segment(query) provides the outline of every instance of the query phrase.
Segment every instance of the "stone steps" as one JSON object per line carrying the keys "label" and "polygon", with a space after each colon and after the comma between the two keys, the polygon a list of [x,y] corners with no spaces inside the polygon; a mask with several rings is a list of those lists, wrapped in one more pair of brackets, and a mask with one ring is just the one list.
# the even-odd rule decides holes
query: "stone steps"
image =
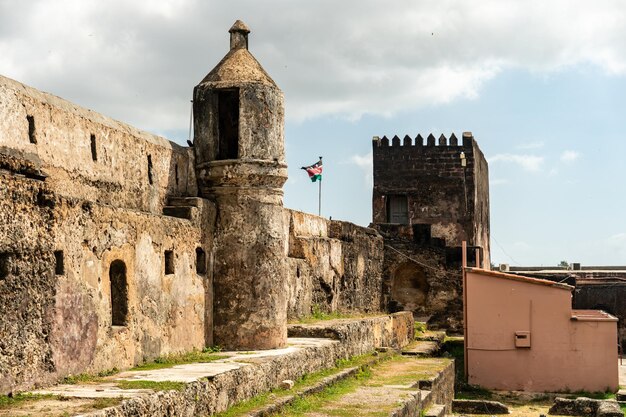
{"label": "stone steps", "polygon": [[428,357],[435,356],[439,353],[441,345],[440,342],[434,341],[420,341],[418,340],[411,343],[405,347],[402,351],[402,355],[422,357]]}
{"label": "stone steps", "polygon": [[444,417],[446,414],[446,410],[445,405],[438,404],[434,404],[424,413],[424,417]]}
{"label": "stone steps", "polygon": [[195,197],[170,197],[167,201],[167,205],[163,207],[163,215],[173,217],[192,220],[196,211],[201,204],[201,198]]}
{"label": "stone steps", "polygon": [[616,394],[616,400],[620,402],[626,402],[626,389],[620,389]]}
{"label": "stone steps", "polygon": [[[279,412],[281,416],[302,415],[308,417],[327,417],[340,415],[369,416],[419,416],[423,414],[435,417],[445,416],[450,409],[450,403],[453,393],[453,361],[441,358],[420,358],[394,355],[391,359],[379,363],[369,368],[367,374],[361,374],[353,379],[343,379],[343,383],[335,380],[328,392],[343,392],[339,397],[332,396],[315,404],[315,398],[310,400],[311,407],[302,414],[293,412],[289,406],[283,402],[280,406],[272,408],[272,412],[266,413],[267,409],[239,415],[237,417],[252,416],[259,417],[272,415]],[[320,397],[324,399],[325,391],[316,390]],[[448,401],[448,406],[439,402]]]}
{"label": "stone steps", "polygon": [[163,215],[173,217],[190,220],[193,218],[193,212],[195,208],[188,206],[187,207],[183,206],[165,206],[163,209]]}

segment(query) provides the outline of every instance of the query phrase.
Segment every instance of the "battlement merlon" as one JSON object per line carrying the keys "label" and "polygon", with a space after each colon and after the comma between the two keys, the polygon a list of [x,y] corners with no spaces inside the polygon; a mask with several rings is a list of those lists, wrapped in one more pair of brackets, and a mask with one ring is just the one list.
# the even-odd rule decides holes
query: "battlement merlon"
{"label": "battlement merlon", "polygon": [[462,140],[460,144],[456,135],[453,132],[448,139],[443,133],[437,139],[431,132],[427,137],[425,141],[421,133],[417,135],[414,141],[409,135],[405,135],[402,141],[396,134],[391,140],[386,136],[381,137],[373,135],[372,142],[374,148],[381,147],[435,147],[455,147],[472,148],[475,142],[472,132],[463,132],[462,136]]}

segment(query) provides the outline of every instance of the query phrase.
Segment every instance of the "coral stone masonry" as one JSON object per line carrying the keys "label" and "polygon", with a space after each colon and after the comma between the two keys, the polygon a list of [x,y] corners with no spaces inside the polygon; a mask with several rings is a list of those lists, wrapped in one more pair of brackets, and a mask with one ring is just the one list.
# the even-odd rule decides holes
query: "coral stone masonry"
{"label": "coral stone masonry", "polygon": [[216,223],[213,274],[214,307],[213,330],[215,344],[231,349],[264,349],[285,347],[287,335],[287,279],[282,187],[287,178],[287,168],[284,151],[284,114],[283,95],[281,91],[248,50],[248,29],[240,20],[231,29],[231,49],[224,58],[194,89],[194,147],[200,196],[215,202],[218,214]]}

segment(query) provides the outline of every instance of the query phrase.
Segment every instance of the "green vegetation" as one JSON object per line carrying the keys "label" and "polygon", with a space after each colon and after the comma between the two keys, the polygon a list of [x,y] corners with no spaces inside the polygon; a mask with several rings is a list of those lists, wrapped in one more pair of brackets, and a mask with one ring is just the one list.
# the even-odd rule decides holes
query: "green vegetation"
{"label": "green vegetation", "polygon": [[[253,410],[264,407],[278,398],[284,397],[290,395],[296,395],[305,388],[315,384],[327,377],[349,368],[366,366],[374,358],[374,354],[365,354],[342,360],[336,361],[334,368],[327,369],[305,375],[296,381],[294,387],[290,390],[286,390],[278,388],[271,391],[271,392],[258,395],[248,400],[239,403],[231,407],[224,412],[217,414],[217,417],[232,417],[246,415]],[[385,356],[384,360],[391,356]]]}
{"label": "green vegetation", "polygon": [[607,390],[606,392],[591,392],[585,391],[567,392],[563,397],[570,398],[574,398],[583,397],[602,400],[605,399],[615,399],[615,394]]}
{"label": "green vegetation", "polygon": [[217,360],[228,358],[228,355],[221,355],[214,353],[215,351],[211,348],[200,351],[196,350],[185,353],[168,355],[160,357],[151,362],[145,363],[131,369],[132,370],[148,370],[168,368],[176,365],[194,363],[205,363]]}
{"label": "green vegetation", "polygon": [[[229,357],[228,355],[220,355],[215,353],[220,351],[220,346],[206,348],[201,351],[195,350],[186,353],[169,355],[163,356],[156,359],[152,362],[145,363],[131,369],[131,371],[140,370],[150,370],[166,368],[181,364],[196,363],[205,363]],[[75,375],[70,375],[64,378],[61,382],[64,384],[86,384],[103,382],[105,377],[117,374],[121,371],[116,368],[111,369],[92,374],[86,373]]]}
{"label": "green vegetation", "polygon": [[122,389],[150,389],[156,391],[165,391],[174,390],[181,391],[185,388],[186,384],[184,382],[166,381],[157,381],[135,380],[121,380],[116,382],[117,386]]}
{"label": "green vegetation", "polygon": [[426,332],[427,328],[427,326],[425,322],[421,322],[415,321],[414,324],[414,328],[415,338],[416,338],[422,335]]}
{"label": "green vegetation", "polygon": [[10,396],[4,395],[0,395],[0,410],[14,407],[26,402],[37,401],[37,400],[58,398],[58,396],[49,394],[37,394],[23,393],[19,393]]}
{"label": "green vegetation", "polygon": [[93,374],[84,373],[76,375],[70,375],[64,378],[60,383],[67,384],[74,384],[94,382],[99,382],[105,377],[109,376],[114,375],[120,372],[117,368],[112,368],[112,369],[101,371],[97,373]]}
{"label": "green vegetation", "polygon": [[88,408],[96,410],[114,406],[120,403],[123,399],[122,397],[115,397],[113,398],[99,398],[95,399],[92,403],[88,405]]}
{"label": "green vegetation", "polygon": [[[332,385],[327,387],[320,392],[306,397],[299,397],[291,404],[286,407],[278,416],[299,416],[316,409],[346,394],[355,390],[358,386],[371,377],[371,372],[367,369],[361,370],[354,377],[340,381]],[[332,415],[343,417],[344,416],[365,415],[361,413],[355,413],[355,410],[331,410]],[[369,415],[388,415],[383,410],[377,410],[375,414]]]}

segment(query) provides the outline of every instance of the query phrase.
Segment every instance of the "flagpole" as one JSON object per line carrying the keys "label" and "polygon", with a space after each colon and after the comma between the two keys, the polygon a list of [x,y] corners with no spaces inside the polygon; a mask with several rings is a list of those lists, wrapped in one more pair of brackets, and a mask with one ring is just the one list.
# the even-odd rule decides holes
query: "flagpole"
{"label": "flagpole", "polygon": [[[318,192],[318,216],[322,217],[321,216],[321,210],[322,192],[322,180],[323,176],[321,177],[320,178]],[[320,156],[320,163],[322,160],[322,156]]]}

